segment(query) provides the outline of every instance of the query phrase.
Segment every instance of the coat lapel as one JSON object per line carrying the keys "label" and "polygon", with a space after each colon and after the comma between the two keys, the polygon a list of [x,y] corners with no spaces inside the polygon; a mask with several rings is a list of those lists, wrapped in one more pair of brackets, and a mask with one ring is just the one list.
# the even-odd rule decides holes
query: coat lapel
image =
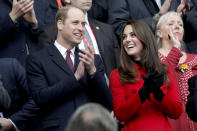
{"label": "coat lapel", "polygon": [[8,0],[9,3],[12,4],[13,0]]}
{"label": "coat lapel", "polygon": [[65,72],[73,75],[73,73],[67,64],[65,60],[62,56],[60,52],[58,50],[54,45],[55,44],[51,44],[47,49],[48,49],[48,52],[51,59],[55,64]]}
{"label": "coat lapel", "polygon": [[96,41],[99,49],[100,54],[104,53],[104,46],[103,35],[101,27],[97,24],[96,23],[93,19],[88,18],[89,23],[92,29],[95,36]]}
{"label": "coat lapel", "polygon": [[79,63],[79,58],[78,54],[80,50],[78,49],[80,48],[76,47],[75,52],[75,59],[74,66],[74,70],[75,72],[77,68]]}
{"label": "coat lapel", "polygon": [[146,6],[148,11],[149,11],[152,16],[155,16],[153,15],[159,12],[159,9],[155,1],[153,0],[143,0],[145,5]]}

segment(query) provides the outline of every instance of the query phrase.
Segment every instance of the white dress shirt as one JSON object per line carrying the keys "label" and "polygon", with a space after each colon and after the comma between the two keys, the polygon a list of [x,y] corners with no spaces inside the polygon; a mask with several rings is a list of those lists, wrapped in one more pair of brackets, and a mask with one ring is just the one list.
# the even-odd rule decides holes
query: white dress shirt
{"label": "white dress shirt", "polygon": [[[89,34],[93,43],[94,49],[96,54],[100,55],[100,54],[97,43],[96,39],[93,32],[92,31],[92,30],[89,24],[88,17],[87,13],[86,12],[85,19],[86,23],[85,27]],[[83,39],[79,45],[79,49],[85,49],[85,45],[83,44],[86,44],[84,40]]]}
{"label": "white dress shirt", "polygon": [[[67,49],[60,44],[59,44],[56,40],[54,44],[59,51],[65,60],[67,53],[66,54]],[[73,63],[73,67],[74,66],[74,62],[75,54],[74,56],[75,48],[75,47],[70,50],[71,51],[70,56]]]}
{"label": "white dress shirt", "polygon": [[155,0],[155,1],[157,4],[160,10],[161,6],[161,0]]}

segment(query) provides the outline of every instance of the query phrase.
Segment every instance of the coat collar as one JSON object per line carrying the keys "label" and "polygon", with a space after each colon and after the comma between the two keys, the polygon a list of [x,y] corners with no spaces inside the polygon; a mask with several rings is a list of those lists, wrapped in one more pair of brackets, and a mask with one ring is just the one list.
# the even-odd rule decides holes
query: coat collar
{"label": "coat collar", "polygon": [[106,37],[104,36],[103,35],[102,28],[100,26],[97,22],[97,21],[88,17],[88,20],[93,32],[95,36],[96,40],[99,50],[100,54],[104,53],[104,44],[103,37]]}
{"label": "coat collar", "polygon": [[12,4],[13,0],[8,0],[9,3]]}
{"label": "coat collar", "polygon": [[155,16],[153,15],[159,12],[159,7],[158,7],[156,2],[153,0],[143,0],[145,5],[146,6],[148,11],[149,11],[152,16]]}

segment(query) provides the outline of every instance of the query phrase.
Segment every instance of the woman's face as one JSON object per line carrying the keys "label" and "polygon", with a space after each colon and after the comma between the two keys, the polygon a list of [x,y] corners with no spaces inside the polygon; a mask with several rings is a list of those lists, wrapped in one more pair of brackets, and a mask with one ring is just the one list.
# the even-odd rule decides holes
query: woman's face
{"label": "woman's face", "polygon": [[167,19],[166,17],[163,22],[161,24],[160,33],[159,37],[165,40],[169,40],[170,39],[169,36],[171,30],[173,35],[174,35],[174,39],[175,38],[181,42],[183,38],[184,32],[183,26],[183,22],[181,18],[179,16],[175,15],[171,14],[173,15],[169,15]]}
{"label": "woman's face", "polygon": [[132,57],[133,58],[135,59],[133,60],[138,60],[136,61],[140,60],[140,54],[143,48],[143,46],[141,42],[136,36],[133,31],[133,29],[131,25],[127,25],[124,29],[123,34],[123,46],[128,55]]}

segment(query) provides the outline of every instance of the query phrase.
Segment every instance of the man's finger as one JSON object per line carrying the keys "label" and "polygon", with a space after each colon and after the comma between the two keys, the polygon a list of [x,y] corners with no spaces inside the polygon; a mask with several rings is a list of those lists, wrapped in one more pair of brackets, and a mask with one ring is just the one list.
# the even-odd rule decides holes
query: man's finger
{"label": "man's finger", "polygon": [[14,6],[17,2],[17,0],[13,0],[13,4]]}

